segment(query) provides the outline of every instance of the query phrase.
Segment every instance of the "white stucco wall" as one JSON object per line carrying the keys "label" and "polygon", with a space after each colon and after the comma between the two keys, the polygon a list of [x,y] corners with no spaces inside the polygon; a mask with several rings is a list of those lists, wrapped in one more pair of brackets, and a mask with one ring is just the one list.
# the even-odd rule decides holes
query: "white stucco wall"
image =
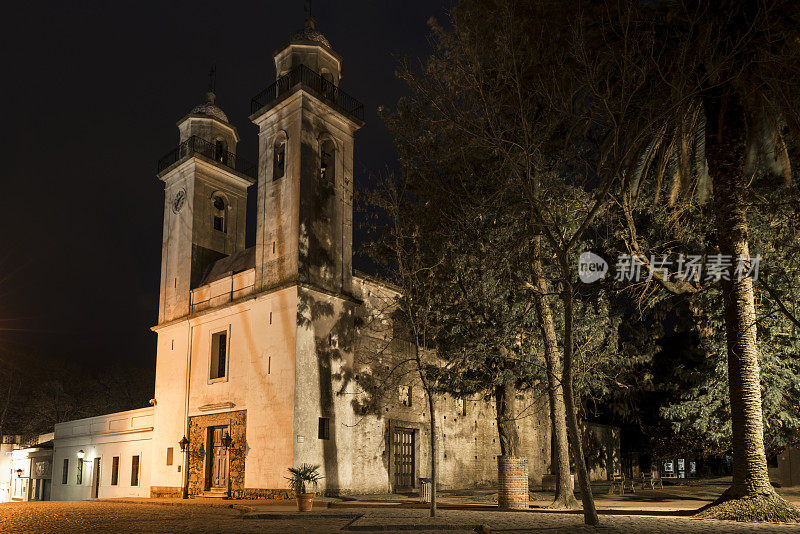
{"label": "white stucco wall", "polygon": [[[151,442],[154,420],[152,407],[144,408],[62,423],[55,425],[52,490],[52,500],[82,500],[91,498],[94,458],[100,458],[100,482],[98,498],[123,497],[149,497],[150,482]],[[139,485],[131,486],[131,476],[132,458],[135,454],[139,456]],[[119,457],[118,485],[112,486],[112,459],[115,455]],[[82,484],[77,484],[78,454],[80,450],[84,450]],[[67,484],[62,484],[62,478],[64,459],[68,459]]]}
{"label": "white stucco wall", "polygon": [[[182,487],[183,479],[176,466],[168,467],[160,460],[168,447],[176,447],[176,464],[183,463],[176,445],[185,433],[186,411],[186,371],[187,353],[191,351],[188,417],[243,410],[247,411],[245,478],[245,488],[277,489],[285,487],[284,472],[291,464],[294,385],[294,355],[297,301],[295,286],[281,290],[263,294],[196,315],[190,319],[156,330],[159,334],[156,385],[156,427],[154,447],[156,461],[153,471],[153,486]],[[224,379],[210,380],[211,336],[220,331],[228,332],[227,372]]]}

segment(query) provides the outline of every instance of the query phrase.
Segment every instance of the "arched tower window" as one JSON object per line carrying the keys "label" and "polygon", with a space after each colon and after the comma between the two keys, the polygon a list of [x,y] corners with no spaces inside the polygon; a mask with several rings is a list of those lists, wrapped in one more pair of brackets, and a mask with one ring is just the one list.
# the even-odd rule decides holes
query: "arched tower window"
{"label": "arched tower window", "polygon": [[335,145],[333,141],[328,139],[321,142],[321,151],[319,177],[321,181],[332,187],[335,183]]}
{"label": "arched tower window", "polygon": [[213,159],[221,163],[226,164],[227,154],[227,147],[225,141],[221,139],[217,139],[214,144],[214,150]]}
{"label": "arched tower window", "polygon": [[283,177],[285,173],[286,143],[284,138],[280,138],[274,143],[273,158],[273,182]]}
{"label": "arched tower window", "polygon": [[212,222],[214,230],[226,233],[227,231],[227,202],[224,196],[220,195],[216,195],[212,197]]}
{"label": "arched tower window", "polygon": [[322,94],[329,99],[335,100],[336,87],[333,76],[327,69],[322,69],[321,74],[321,85],[320,89]]}

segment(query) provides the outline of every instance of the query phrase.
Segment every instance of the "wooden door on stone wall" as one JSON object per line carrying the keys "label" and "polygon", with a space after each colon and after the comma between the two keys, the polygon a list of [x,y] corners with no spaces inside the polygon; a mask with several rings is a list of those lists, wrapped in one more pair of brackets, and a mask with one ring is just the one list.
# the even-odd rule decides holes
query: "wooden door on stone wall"
{"label": "wooden door on stone wall", "polygon": [[393,442],[394,480],[394,487],[395,491],[413,489],[414,485],[415,467],[415,453],[414,432],[412,429],[400,428],[393,429]]}
{"label": "wooden door on stone wall", "polygon": [[218,489],[227,489],[227,451],[222,443],[223,438],[227,426],[212,427],[210,434],[211,450],[211,487]]}

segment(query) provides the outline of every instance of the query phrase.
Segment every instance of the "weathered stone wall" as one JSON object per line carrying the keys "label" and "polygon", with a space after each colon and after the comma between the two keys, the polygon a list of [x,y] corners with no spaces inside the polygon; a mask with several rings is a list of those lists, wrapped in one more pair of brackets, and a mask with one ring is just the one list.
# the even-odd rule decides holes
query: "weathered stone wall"
{"label": "weathered stone wall", "polygon": [[785,486],[795,486],[800,485],[800,446],[794,445],[787,448],[778,455],[778,467],[770,469],[770,476],[773,481]]}
{"label": "weathered stone wall", "polygon": [[[393,371],[395,362],[412,356],[410,344],[398,340],[392,321],[391,302],[397,291],[358,275],[354,280],[355,293],[364,303],[362,323],[355,345],[354,368],[351,372],[358,389],[368,392],[363,395],[345,395],[339,402],[349,404],[357,423],[352,426],[352,437],[347,443],[352,443],[353,479],[349,489],[362,493],[376,493],[394,491],[390,429],[395,426],[414,429],[416,450],[415,479],[430,476],[430,422],[427,398],[415,370],[407,366]],[[475,394],[462,399],[447,395],[435,396],[440,489],[457,489],[477,487],[495,487],[498,479],[497,462],[500,451],[496,422],[496,404],[491,394]],[[518,395],[516,400],[521,453],[526,458],[530,484],[537,486],[550,467],[550,424],[546,392],[543,385]],[[380,389],[380,406],[369,404],[370,377],[375,375],[376,384]],[[411,388],[411,407],[401,401],[398,389],[400,385]],[[400,378],[388,378],[381,374],[392,373]]]}
{"label": "weathered stone wall", "polygon": [[182,495],[182,488],[178,487],[158,486],[151,486],[150,491],[150,498],[180,498]]}
{"label": "weathered stone wall", "polygon": [[586,422],[582,424],[584,452],[591,481],[608,481],[613,473],[620,472],[622,467],[621,458],[619,428],[612,426],[596,423]]}
{"label": "weathered stone wall", "polygon": [[292,493],[287,489],[269,489],[245,488],[243,495],[243,499],[269,499],[274,500],[289,499],[293,497]]}

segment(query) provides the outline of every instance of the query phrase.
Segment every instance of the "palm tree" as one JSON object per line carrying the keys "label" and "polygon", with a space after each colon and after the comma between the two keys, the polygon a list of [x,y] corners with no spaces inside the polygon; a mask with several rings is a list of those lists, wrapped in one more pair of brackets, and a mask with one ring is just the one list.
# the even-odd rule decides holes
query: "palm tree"
{"label": "palm tree", "polygon": [[[671,179],[669,203],[700,200],[711,194],[718,252],[733,258],[750,258],[747,209],[748,189],[757,165],[788,183],[791,179],[790,160],[784,133],[799,134],[800,76],[800,14],[795,2],[781,0],[765,2],[678,0],[662,2],[654,8],[649,5],[637,6],[639,19],[644,29],[640,37],[649,40],[662,54],[658,57],[639,56],[638,68],[648,69],[662,85],[642,107],[663,107],[661,120],[652,124],[650,142],[632,163],[626,202],[634,202],[646,178],[654,179],[657,192],[665,175]],[[776,494],[769,480],[764,443],[753,278],[722,280],[732,423],[733,477],[732,485],[715,504],[703,512],[704,516],[742,520],[800,520],[800,512]],[[693,291],[690,285],[677,286],[664,279],[664,286],[673,291]]]}

